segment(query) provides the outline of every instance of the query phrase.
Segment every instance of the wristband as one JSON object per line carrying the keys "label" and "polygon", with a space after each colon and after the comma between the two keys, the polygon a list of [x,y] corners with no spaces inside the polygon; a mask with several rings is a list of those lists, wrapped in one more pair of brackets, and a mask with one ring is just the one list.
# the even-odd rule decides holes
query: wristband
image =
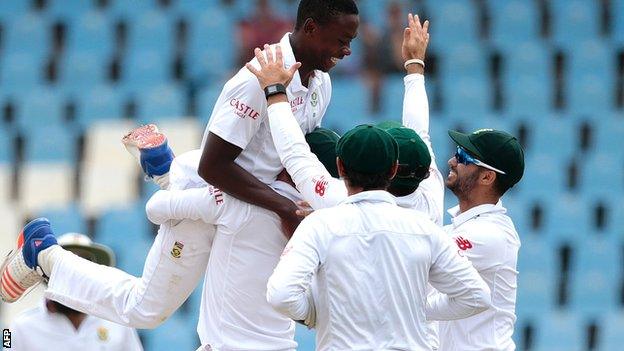
{"label": "wristband", "polygon": [[279,83],[275,83],[277,84],[268,85],[268,86],[264,88],[264,91],[266,99],[267,99],[271,96],[279,94],[286,94],[286,88],[283,84]]}
{"label": "wristband", "polygon": [[407,60],[404,64],[405,69],[407,69],[408,65],[413,64],[418,64],[422,66],[424,70],[425,66],[425,64],[423,60],[417,59],[409,59],[411,60]]}

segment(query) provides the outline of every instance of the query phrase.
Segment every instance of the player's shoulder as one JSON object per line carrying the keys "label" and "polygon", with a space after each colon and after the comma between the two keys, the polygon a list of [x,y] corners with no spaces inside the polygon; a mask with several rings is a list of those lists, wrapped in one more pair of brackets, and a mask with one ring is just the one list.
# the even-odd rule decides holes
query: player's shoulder
{"label": "player's shoulder", "polygon": [[23,311],[16,316],[11,325],[11,329],[18,329],[22,327],[22,326],[26,326],[39,325],[45,312],[43,311],[41,306],[31,308]]}

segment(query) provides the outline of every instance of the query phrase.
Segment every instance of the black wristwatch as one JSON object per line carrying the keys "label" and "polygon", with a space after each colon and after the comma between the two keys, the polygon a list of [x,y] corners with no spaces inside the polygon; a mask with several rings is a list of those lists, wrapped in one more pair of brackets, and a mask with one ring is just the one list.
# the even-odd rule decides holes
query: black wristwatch
{"label": "black wristwatch", "polygon": [[279,83],[275,84],[273,84],[268,86],[264,88],[265,97],[268,99],[271,96],[279,94],[286,94],[286,88],[283,84]]}

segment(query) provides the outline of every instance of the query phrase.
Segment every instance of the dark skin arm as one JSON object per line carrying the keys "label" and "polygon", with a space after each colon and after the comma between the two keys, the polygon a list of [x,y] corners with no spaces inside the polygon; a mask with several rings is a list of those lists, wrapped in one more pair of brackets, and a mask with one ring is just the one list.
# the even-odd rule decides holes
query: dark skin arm
{"label": "dark skin arm", "polygon": [[198,174],[207,182],[217,187],[223,191],[243,201],[275,212],[282,219],[282,227],[286,236],[290,237],[302,219],[295,214],[298,208],[293,202],[279,194],[234,162],[242,151],[239,147],[228,142],[210,132],[203,150],[198,169]]}

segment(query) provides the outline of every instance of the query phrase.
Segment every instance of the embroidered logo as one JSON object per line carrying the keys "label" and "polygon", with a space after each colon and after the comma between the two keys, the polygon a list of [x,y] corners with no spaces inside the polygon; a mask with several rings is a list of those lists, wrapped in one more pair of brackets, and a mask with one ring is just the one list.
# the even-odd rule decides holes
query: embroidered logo
{"label": "embroidered logo", "polygon": [[171,256],[174,258],[180,258],[181,256],[184,245],[185,244],[179,243],[181,242],[176,241],[173,246],[172,250],[171,251]]}
{"label": "embroidered logo", "polygon": [[256,119],[260,116],[260,114],[250,106],[248,105],[236,98],[234,98],[230,100],[230,104],[234,109],[234,113],[241,118],[245,118],[247,117],[251,118],[255,120]]}
{"label": "embroidered logo", "polygon": [[319,179],[313,180],[315,183],[315,193],[322,197],[323,197],[326,191],[327,187],[329,183],[328,182],[323,175]]}
{"label": "embroidered logo", "polygon": [[99,340],[103,342],[105,342],[108,340],[109,336],[108,329],[104,327],[99,327],[97,330],[97,335]]}
{"label": "embroidered logo", "polygon": [[311,96],[311,103],[312,107],[316,107],[316,106],[318,103],[318,96],[317,92],[313,92]]}
{"label": "embroidered logo", "polygon": [[458,236],[455,240],[458,246],[461,250],[467,250],[472,248],[473,246],[471,242],[464,238],[460,236]]}

